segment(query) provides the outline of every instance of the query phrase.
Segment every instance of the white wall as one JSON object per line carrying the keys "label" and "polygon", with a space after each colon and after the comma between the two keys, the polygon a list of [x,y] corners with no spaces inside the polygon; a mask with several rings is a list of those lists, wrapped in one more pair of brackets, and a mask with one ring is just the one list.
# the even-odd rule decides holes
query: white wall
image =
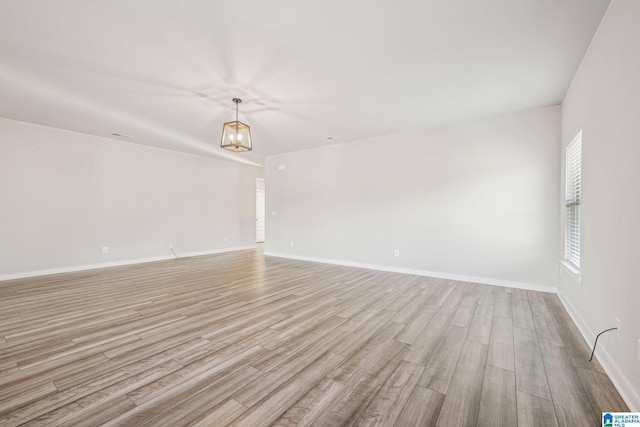
{"label": "white wall", "polygon": [[613,326],[617,317],[622,323],[617,338],[615,332],[601,337],[604,352],[598,354],[629,404],[640,412],[640,170],[638,163],[640,155],[640,2],[636,0],[613,0],[590,46],[563,102],[562,140],[565,147],[578,128],[582,128],[582,160],[581,285],[565,272],[561,273],[560,293],[586,338],[592,342],[598,332]]}
{"label": "white wall", "polygon": [[[171,256],[169,243],[178,254],[222,250],[255,245],[255,178],[262,169],[221,160],[179,153],[4,119],[0,119],[0,261],[0,278],[27,275],[39,271]],[[109,254],[102,254],[102,246],[109,246]]]}
{"label": "white wall", "polygon": [[[400,271],[416,270],[441,277],[465,278],[479,282],[549,288],[557,287],[559,244],[559,166],[560,107],[549,107],[420,131],[268,157],[265,163],[267,222],[266,253],[290,257],[324,259],[340,263],[369,265]],[[394,249],[400,249],[400,257],[394,257]],[[278,171],[277,165],[285,165],[285,171]]]}

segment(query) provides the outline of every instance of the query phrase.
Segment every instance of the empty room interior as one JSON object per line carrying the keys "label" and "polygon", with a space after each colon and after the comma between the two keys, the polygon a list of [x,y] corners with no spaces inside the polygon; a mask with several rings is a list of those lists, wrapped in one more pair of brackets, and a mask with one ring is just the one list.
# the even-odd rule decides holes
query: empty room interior
{"label": "empty room interior", "polygon": [[0,0],[0,426],[361,426],[605,426],[608,414],[640,412],[640,224],[640,166],[640,2],[636,0],[402,0],[398,1],[116,0]]}

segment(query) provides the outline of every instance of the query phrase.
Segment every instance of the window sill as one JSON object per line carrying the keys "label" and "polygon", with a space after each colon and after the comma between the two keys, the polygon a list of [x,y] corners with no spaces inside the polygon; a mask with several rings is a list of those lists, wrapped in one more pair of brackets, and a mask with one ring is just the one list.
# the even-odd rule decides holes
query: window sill
{"label": "window sill", "polygon": [[562,269],[561,274],[565,274],[566,275],[572,279],[578,284],[581,284],[582,279],[582,275],[581,272],[572,265],[564,260],[559,260],[560,263],[563,268]]}

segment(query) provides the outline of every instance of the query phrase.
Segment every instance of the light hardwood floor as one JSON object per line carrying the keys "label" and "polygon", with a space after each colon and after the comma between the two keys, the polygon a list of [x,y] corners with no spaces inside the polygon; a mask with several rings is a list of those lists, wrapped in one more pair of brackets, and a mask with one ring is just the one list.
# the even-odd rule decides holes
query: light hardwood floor
{"label": "light hardwood floor", "polygon": [[96,426],[167,426],[358,425],[383,426],[600,426],[600,412],[628,410],[597,361],[587,362],[590,351],[555,295],[529,291],[267,257],[259,249],[203,257],[0,282],[0,426]]}

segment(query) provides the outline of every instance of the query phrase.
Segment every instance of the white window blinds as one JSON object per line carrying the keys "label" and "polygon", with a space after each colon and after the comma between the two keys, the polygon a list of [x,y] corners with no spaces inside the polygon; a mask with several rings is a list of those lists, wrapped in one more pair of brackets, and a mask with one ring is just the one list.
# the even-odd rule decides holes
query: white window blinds
{"label": "white window blinds", "polygon": [[566,166],[565,170],[566,176],[565,231],[565,260],[577,268],[580,268],[580,214],[581,192],[581,130],[578,133],[566,148]]}

